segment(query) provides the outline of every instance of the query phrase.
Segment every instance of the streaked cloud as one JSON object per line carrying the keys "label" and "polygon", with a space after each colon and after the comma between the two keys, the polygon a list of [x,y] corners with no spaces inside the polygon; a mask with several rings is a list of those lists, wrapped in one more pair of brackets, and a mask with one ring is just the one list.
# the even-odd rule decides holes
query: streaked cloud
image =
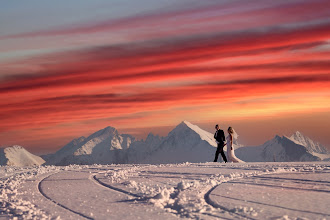
{"label": "streaked cloud", "polygon": [[[102,126],[110,125],[122,129],[129,128],[130,121],[140,128],[156,126],[161,127],[174,125],[185,119],[203,122],[215,120],[220,117],[231,117],[245,121],[255,117],[265,117],[296,113],[307,114],[314,112],[329,112],[330,80],[330,57],[329,42],[330,36],[329,1],[300,1],[290,2],[252,1],[244,6],[238,1],[221,2],[216,4],[200,3],[194,7],[169,7],[143,13],[96,21],[50,29],[46,26],[37,31],[0,35],[0,42],[9,43],[0,47],[0,54],[24,52],[24,57],[0,61],[0,132],[8,134],[3,143],[12,143],[16,131],[21,138],[36,146],[46,142],[47,138],[40,142],[24,137],[23,131],[31,130],[33,134],[47,135],[53,140],[56,136],[49,131],[58,132],[58,137],[66,140],[72,135]],[[40,51],[39,55],[30,55],[25,51],[32,48]],[[32,44],[21,46],[23,39],[28,39]],[[85,39],[80,43],[74,44],[75,39]],[[88,124],[89,128],[82,129],[80,124]]]}

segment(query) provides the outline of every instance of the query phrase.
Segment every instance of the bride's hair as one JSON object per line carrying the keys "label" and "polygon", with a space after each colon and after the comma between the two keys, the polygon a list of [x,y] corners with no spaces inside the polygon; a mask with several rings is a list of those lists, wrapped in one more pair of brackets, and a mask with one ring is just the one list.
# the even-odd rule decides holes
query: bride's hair
{"label": "bride's hair", "polygon": [[235,130],[231,127],[228,128],[228,133],[231,134],[234,139],[237,139],[238,135]]}

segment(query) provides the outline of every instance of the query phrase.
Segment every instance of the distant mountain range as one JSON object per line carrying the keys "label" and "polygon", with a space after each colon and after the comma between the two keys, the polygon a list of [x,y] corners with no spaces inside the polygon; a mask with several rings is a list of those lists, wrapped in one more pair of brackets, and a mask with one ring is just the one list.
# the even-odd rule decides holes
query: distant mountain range
{"label": "distant mountain range", "polygon": [[57,165],[80,164],[88,164],[135,163],[152,163],[150,164],[165,163],[198,162],[203,162],[212,161],[215,153],[216,145],[212,134],[201,129],[197,126],[185,121],[175,128],[165,137],[161,137],[149,134],[145,141],[136,141],[133,136],[125,134],[119,134],[117,130],[112,127],[108,127],[93,134],[87,138],[81,137],[72,141],[54,154],[42,156],[47,161],[46,164]]}
{"label": "distant mountain range", "polygon": [[[213,161],[216,148],[216,144],[212,133],[203,130],[187,121],[184,121],[177,126],[165,137],[161,137],[149,134],[145,141],[141,140],[136,140],[133,136],[125,134],[121,134],[114,128],[108,127],[93,134],[87,138],[81,137],[74,140],[52,155],[43,156],[47,164],[57,165],[80,164],[88,164],[135,163],[148,163],[152,164],[167,163],[196,162],[208,162]],[[248,162],[295,161],[316,161],[330,158],[329,152],[324,147],[298,132],[297,132],[290,137],[282,137],[276,136],[271,140],[260,146],[254,147],[245,147],[236,143],[235,149],[236,155],[243,160]]]}
{"label": "distant mountain range", "polygon": [[290,137],[285,136],[281,137],[277,135],[271,140],[267,141],[263,145],[254,147],[244,147],[238,148],[235,152],[237,156],[243,160],[251,162],[271,162],[269,161],[278,162],[303,161],[311,161],[328,160],[330,159],[330,155],[326,148],[319,144],[306,137],[298,131]]}
{"label": "distant mountain range", "polygon": [[[216,144],[212,133],[203,130],[187,121],[184,121],[177,126],[165,137],[161,137],[149,134],[146,140],[136,140],[133,136],[126,134],[120,134],[114,127],[107,127],[93,134],[86,138],[82,137],[75,139],[53,154],[45,155],[41,157],[46,161],[46,165],[92,164],[105,164],[146,163],[151,164],[170,163],[193,162],[209,162],[213,161],[216,148]],[[247,162],[263,162],[308,161],[330,160],[330,155],[326,148],[306,137],[299,132],[295,132],[291,137],[282,136],[284,137],[277,136],[260,146],[252,147],[247,147],[236,143],[235,150],[236,156]],[[21,153],[22,149],[12,154],[11,158],[21,158]],[[12,160],[11,165],[20,164],[25,163],[18,163],[19,159]],[[0,151],[0,158],[3,155]]]}

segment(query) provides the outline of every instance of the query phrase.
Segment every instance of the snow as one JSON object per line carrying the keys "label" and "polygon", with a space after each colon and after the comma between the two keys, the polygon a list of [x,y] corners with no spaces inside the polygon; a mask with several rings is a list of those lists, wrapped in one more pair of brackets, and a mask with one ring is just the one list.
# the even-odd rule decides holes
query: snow
{"label": "snow", "polygon": [[314,153],[321,154],[325,154],[329,153],[327,149],[323,146],[317,142],[315,142],[308,137],[304,136],[301,132],[297,131],[290,137],[289,138],[297,143],[302,145],[306,147],[309,152]]}
{"label": "snow", "polygon": [[238,164],[230,163],[216,163],[212,162],[202,163],[161,164],[155,165],[145,164],[95,165],[44,166],[24,167],[0,166],[0,219],[131,219],[178,219],[182,218],[193,219],[330,219],[330,213],[329,207],[330,201],[329,196],[330,162],[271,162]]}
{"label": "snow", "polygon": [[125,160],[125,154],[131,143],[135,141],[135,138],[130,135],[124,134],[121,135],[115,128],[109,126],[105,128],[94,133],[86,138],[82,137],[75,139],[59,150],[53,154],[43,156],[43,157],[48,165],[58,165],[81,164],[87,164],[100,163],[104,164],[115,163],[123,163]]}
{"label": "snow", "polygon": [[47,161],[46,164],[51,165],[87,164],[92,164],[96,163],[101,164],[122,163],[120,164],[131,163],[153,163],[151,164],[162,163],[199,162],[213,161],[216,145],[213,134],[203,130],[187,121],[183,121],[165,137],[161,137],[149,134],[145,141],[136,141],[135,138],[127,134],[120,134],[114,127],[107,127],[93,134],[86,138],[82,137],[74,140],[52,155],[46,155],[42,157]]}
{"label": "snow", "polygon": [[[156,136],[150,133],[145,141],[141,140],[136,140],[133,136],[126,134],[121,134],[114,128],[109,126],[98,131],[86,138],[82,137],[75,139],[53,154],[42,156],[48,165],[61,165],[61,166],[73,164],[110,164],[114,163],[119,164],[156,164],[163,163],[204,162],[213,161],[216,148],[216,144],[213,133],[206,131],[187,121],[183,121],[172,130],[167,136],[163,137]],[[325,153],[325,148],[307,137],[303,136],[300,132],[297,132],[290,137],[282,136],[284,137],[277,136],[260,146],[253,147],[241,145],[237,139],[234,143],[235,153],[238,158],[248,162],[269,162],[276,161],[281,162],[288,161],[307,161],[330,160],[330,154]],[[226,151],[226,146],[223,150]]]}
{"label": "snow", "polygon": [[206,131],[200,128],[196,125],[194,125],[187,121],[183,121],[182,123],[186,125],[194,131],[199,135],[201,139],[206,141],[212,146],[217,147],[217,146],[214,140],[214,135],[209,132]]}
{"label": "snow", "polygon": [[[187,121],[183,121],[178,125],[165,137],[154,136],[151,132],[145,140],[136,140],[133,136],[126,134],[120,134],[114,127],[107,127],[98,131],[86,138],[82,137],[75,139],[53,154],[42,156],[48,165],[90,164],[129,164],[133,163],[146,164],[197,162],[204,162],[213,161],[216,148],[216,143],[213,134],[198,127]],[[281,137],[277,135],[272,139],[260,146],[244,146],[236,139],[234,143],[235,153],[238,158],[248,162],[260,162],[309,161],[330,160],[330,154],[326,153],[326,148],[297,132],[290,137],[285,136]],[[226,151],[226,146],[223,150]]]}
{"label": "snow", "polygon": [[239,158],[245,161],[252,162],[270,162],[275,161],[279,162],[302,161],[313,161],[326,160],[330,158],[330,154],[326,153],[316,153],[319,152],[324,152],[327,150],[322,150],[323,148],[319,144],[315,144],[312,140],[307,137],[304,137],[300,132],[296,132],[295,134],[290,137],[284,136],[281,137],[277,135],[272,139],[264,143],[263,145],[254,147],[250,146],[246,146],[238,148],[235,152],[238,157]]}
{"label": "snow", "polygon": [[0,165],[22,166],[27,166],[40,165],[46,162],[40,157],[32,154],[22,147],[17,145],[13,146],[4,148],[5,149],[0,149]]}
{"label": "snow", "polygon": [[[75,139],[54,154],[42,156],[47,162],[48,166],[37,166],[45,163],[43,159],[28,152],[23,147],[17,146],[0,149],[0,219],[134,219],[297,219],[330,219],[329,200],[330,157],[321,145],[297,132],[290,137],[284,136],[277,136],[260,146],[248,147],[235,143],[236,155],[247,163],[213,163],[216,144],[212,134],[184,120],[165,137],[161,137],[149,134],[146,140],[137,141],[133,136],[121,134],[113,127],[107,127],[89,136]],[[55,166],[49,164],[64,165]]]}

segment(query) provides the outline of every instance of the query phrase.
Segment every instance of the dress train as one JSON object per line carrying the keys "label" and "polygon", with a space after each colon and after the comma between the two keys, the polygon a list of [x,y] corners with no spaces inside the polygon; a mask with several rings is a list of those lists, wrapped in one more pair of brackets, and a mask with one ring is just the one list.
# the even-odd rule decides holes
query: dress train
{"label": "dress train", "polygon": [[231,140],[231,136],[229,134],[226,138],[227,144],[227,158],[228,162],[241,163],[245,163],[244,161],[239,159],[239,158],[236,157],[234,150],[234,146]]}

